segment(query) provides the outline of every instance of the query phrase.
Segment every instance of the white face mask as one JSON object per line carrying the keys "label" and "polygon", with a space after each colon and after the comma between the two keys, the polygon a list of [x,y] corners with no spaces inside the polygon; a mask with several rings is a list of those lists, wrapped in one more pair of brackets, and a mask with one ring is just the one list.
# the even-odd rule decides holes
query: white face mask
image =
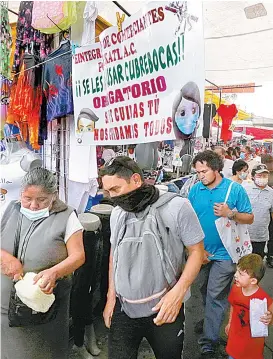
{"label": "white face mask", "polygon": [[35,211],[31,210],[21,206],[20,212],[27,218],[32,221],[34,221],[43,218],[49,217],[49,207],[47,207],[43,209]]}
{"label": "white face mask", "polygon": [[246,180],[248,175],[248,173],[247,172],[243,172],[239,174],[238,177],[242,180]]}
{"label": "white face mask", "polygon": [[268,184],[268,178],[255,178],[254,181],[255,184],[260,187],[266,187]]}

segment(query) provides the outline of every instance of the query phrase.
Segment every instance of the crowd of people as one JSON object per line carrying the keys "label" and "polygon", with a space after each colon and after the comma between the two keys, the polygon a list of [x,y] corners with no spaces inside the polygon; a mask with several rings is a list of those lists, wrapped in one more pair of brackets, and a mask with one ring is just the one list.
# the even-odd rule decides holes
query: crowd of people
{"label": "crowd of people", "polygon": [[[145,336],[158,359],[181,359],[184,339],[185,303],[190,298],[190,287],[194,282],[199,287],[204,307],[204,318],[197,323],[195,330],[199,333],[200,358],[215,359],[226,312],[230,306],[229,320],[225,330],[228,337],[226,352],[230,359],[263,359],[264,337],[251,337],[250,312],[250,300],[255,299],[266,299],[267,308],[259,320],[267,326],[273,323],[273,302],[269,295],[259,287],[259,283],[265,272],[264,256],[269,267],[273,267],[272,236],[273,190],[269,182],[273,160],[270,154],[256,158],[248,147],[231,151],[218,147],[197,153],[192,164],[198,181],[189,190],[188,198],[160,190],[152,185],[145,184],[143,174],[137,163],[128,157],[115,157],[99,171],[104,190],[112,200],[114,207],[111,217],[111,250],[109,262],[109,286],[106,305],[103,314],[105,325],[109,328],[108,347],[108,359],[136,359],[141,341]],[[31,171],[24,177],[20,200],[10,204],[3,216],[1,226],[2,238],[1,257],[2,337],[1,356],[5,359],[64,359],[68,357],[69,301],[72,274],[84,263],[85,257],[82,233],[83,229],[74,211],[58,199],[56,178],[48,171],[40,168]],[[12,297],[14,282],[21,279],[27,271],[36,273],[34,280],[45,294],[55,294],[58,305],[55,317],[45,316],[39,324],[11,326],[11,319],[17,318],[18,313],[24,316],[20,309],[12,311]],[[220,235],[215,222],[220,218],[226,218],[228,222],[247,226],[252,245],[252,252],[241,256],[237,264]]]}

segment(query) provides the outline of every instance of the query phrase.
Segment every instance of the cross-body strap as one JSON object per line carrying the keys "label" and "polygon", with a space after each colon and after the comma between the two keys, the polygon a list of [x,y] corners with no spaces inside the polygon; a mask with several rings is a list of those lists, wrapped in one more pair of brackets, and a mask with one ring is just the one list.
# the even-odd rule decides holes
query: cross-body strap
{"label": "cross-body strap", "polygon": [[227,191],[227,192],[224,203],[226,204],[227,202],[232,188],[233,182],[231,182]]}
{"label": "cross-body strap", "polygon": [[17,227],[16,227],[14,243],[13,256],[17,258],[18,254],[19,245],[22,222],[23,215],[20,212],[18,218],[17,223]]}

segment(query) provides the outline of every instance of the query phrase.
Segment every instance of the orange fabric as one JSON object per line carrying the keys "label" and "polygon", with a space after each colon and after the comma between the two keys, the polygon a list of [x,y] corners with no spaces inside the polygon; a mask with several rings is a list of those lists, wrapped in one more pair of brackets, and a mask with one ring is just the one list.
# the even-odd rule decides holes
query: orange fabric
{"label": "orange fabric", "polygon": [[31,144],[32,148],[37,150],[41,147],[38,144],[39,127],[40,113],[40,109],[42,101],[42,91],[40,86],[33,88],[30,83],[30,71],[24,72],[25,66],[24,63],[21,68],[18,80],[14,82],[11,90],[10,101],[8,112],[7,121],[10,124],[15,123],[20,129],[22,137],[26,142],[27,138],[30,144]]}
{"label": "orange fabric", "polygon": [[229,301],[233,309],[232,318],[228,337],[228,341],[226,351],[232,357],[238,359],[264,359],[263,353],[264,349],[265,338],[252,338],[251,335],[249,317],[250,300],[254,298],[262,299],[267,298],[268,309],[273,301],[273,299],[261,288],[251,296],[245,296],[242,292],[242,288],[233,285],[229,297]]}

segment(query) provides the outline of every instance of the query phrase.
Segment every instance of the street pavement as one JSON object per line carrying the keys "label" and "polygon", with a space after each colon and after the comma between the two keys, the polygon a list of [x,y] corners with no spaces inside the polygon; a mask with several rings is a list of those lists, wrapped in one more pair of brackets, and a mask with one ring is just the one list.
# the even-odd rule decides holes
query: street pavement
{"label": "street pavement", "polygon": [[[202,312],[203,312],[200,294],[196,285],[192,285],[192,294],[191,298],[186,305],[186,323],[184,347],[183,359],[198,359],[200,356],[199,348],[197,343],[198,339],[198,335],[194,333],[194,326],[202,317]],[[104,326],[100,317],[95,324],[99,344],[102,350],[101,354],[95,358],[102,359],[108,359],[107,350],[107,330]],[[260,284],[268,293],[273,298],[273,269],[267,268],[265,276]],[[266,340],[266,345],[264,353],[264,359],[273,359],[273,328],[271,325],[269,332],[269,336]],[[143,340],[139,352],[138,359],[156,359],[146,340]],[[220,348],[219,359],[228,357],[224,353],[224,346]],[[224,333],[224,324],[223,326],[221,336],[226,341],[226,336]],[[227,321],[228,314],[227,312],[226,319]],[[248,358],[252,359],[256,358]]]}

